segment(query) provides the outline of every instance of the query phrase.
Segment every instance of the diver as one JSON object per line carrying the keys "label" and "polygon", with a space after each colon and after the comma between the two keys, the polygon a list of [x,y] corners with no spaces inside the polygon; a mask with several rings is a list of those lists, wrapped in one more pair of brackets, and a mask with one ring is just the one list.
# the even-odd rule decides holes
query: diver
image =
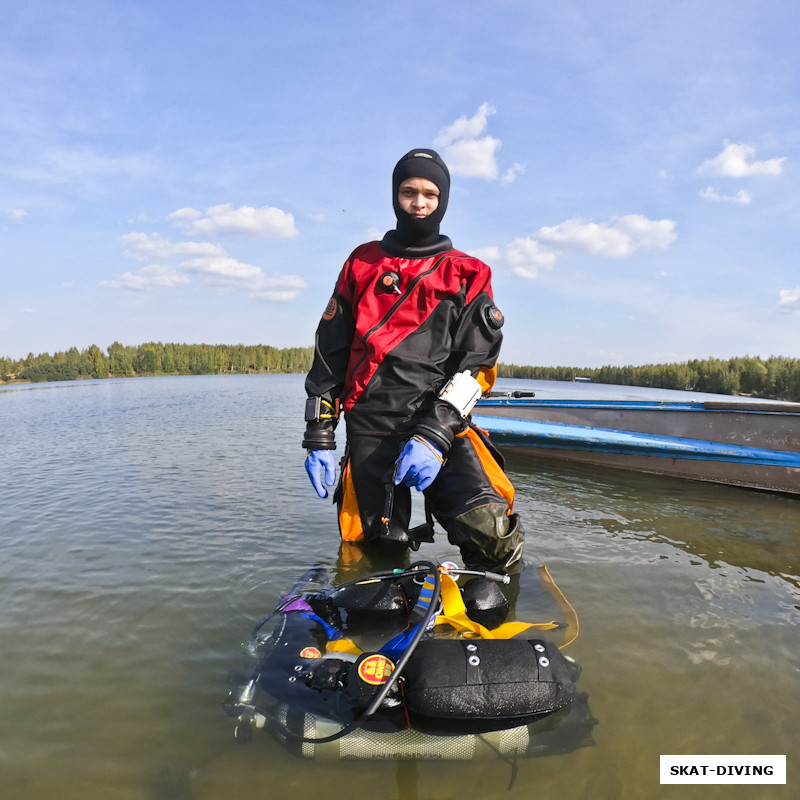
{"label": "diver", "polygon": [[[359,245],[344,264],[316,332],[314,361],[306,380],[306,470],[321,499],[336,482],[335,432],[341,413],[345,418],[347,441],[335,497],[342,542],[393,551],[418,547],[420,541],[430,541],[433,518],[445,529],[450,543],[460,549],[465,568],[512,575],[521,570],[524,536],[518,515],[513,513],[514,487],[503,470],[501,457],[484,433],[470,423],[470,413],[478,399],[494,385],[504,317],[493,301],[490,268],[481,261],[453,248],[450,239],[439,232],[448,203],[451,179],[446,164],[434,150],[416,149],[401,157],[392,174],[392,200],[397,225],[380,240]],[[427,525],[410,531],[412,486],[425,495]]]}

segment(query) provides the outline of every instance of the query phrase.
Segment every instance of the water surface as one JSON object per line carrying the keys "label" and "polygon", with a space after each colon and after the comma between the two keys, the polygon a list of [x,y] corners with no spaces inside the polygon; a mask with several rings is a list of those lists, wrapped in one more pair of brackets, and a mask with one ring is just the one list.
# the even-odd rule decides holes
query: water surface
{"label": "water surface", "polygon": [[[241,646],[253,625],[311,563],[338,564],[338,538],[332,506],[317,499],[304,474],[301,447],[303,390],[301,376],[226,376],[112,380],[12,387],[0,390],[0,609],[0,785],[7,800],[218,800],[326,795],[407,800],[557,797],[580,798],[774,798],[790,796],[800,742],[800,563],[800,500],[758,492],[566,465],[526,456],[513,456],[507,464],[527,531],[526,558],[532,565],[545,563],[580,616],[581,635],[566,651],[582,665],[581,686],[598,721],[594,747],[520,762],[512,788],[510,765],[499,761],[465,763],[326,763],[294,759],[266,734],[243,746],[233,741],[231,720],[222,713],[226,673],[242,666]],[[659,754],[787,754],[788,786],[658,786]],[[440,559],[455,556],[442,535],[419,556]],[[516,612],[521,619],[537,617],[523,590]]]}

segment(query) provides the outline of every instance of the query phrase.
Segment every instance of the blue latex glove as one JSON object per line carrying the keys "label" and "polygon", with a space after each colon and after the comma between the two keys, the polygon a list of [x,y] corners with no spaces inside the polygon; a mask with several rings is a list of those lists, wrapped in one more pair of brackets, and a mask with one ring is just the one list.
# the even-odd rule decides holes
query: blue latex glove
{"label": "blue latex glove", "polygon": [[307,456],[305,462],[305,467],[313,486],[320,498],[327,498],[328,492],[323,485],[322,474],[324,468],[324,483],[328,486],[334,486],[336,479],[336,464],[333,450],[312,450]]}
{"label": "blue latex glove", "polygon": [[418,491],[423,491],[431,485],[437,476],[443,464],[443,455],[432,443],[420,436],[414,436],[406,444],[396,463],[396,468],[394,482],[395,486],[402,483],[410,487],[415,486]]}

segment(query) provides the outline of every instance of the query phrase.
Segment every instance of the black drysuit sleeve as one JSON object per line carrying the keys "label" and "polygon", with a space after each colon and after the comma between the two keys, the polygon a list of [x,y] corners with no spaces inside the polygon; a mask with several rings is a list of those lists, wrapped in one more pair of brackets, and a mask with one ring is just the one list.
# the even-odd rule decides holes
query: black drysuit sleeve
{"label": "black drysuit sleeve", "polygon": [[[341,394],[346,376],[355,325],[351,306],[336,290],[333,294],[316,330],[315,339],[315,353],[312,367],[307,376],[305,384],[308,397],[320,397],[334,407]],[[334,418],[329,420],[311,421],[307,423],[303,446],[308,449],[335,449],[335,429],[339,419]]]}

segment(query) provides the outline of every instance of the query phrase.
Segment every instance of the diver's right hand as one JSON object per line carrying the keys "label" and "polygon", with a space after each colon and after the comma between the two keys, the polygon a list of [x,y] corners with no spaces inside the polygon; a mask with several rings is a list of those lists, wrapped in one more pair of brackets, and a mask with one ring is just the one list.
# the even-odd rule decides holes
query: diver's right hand
{"label": "diver's right hand", "polygon": [[305,467],[311,481],[312,485],[320,498],[327,498],[328,492],[323,485],[323,469],[324,471],[324,483],[328,486],[334,486],[336,479],[336,464],[333,450],[310,450],[305,460]]}

